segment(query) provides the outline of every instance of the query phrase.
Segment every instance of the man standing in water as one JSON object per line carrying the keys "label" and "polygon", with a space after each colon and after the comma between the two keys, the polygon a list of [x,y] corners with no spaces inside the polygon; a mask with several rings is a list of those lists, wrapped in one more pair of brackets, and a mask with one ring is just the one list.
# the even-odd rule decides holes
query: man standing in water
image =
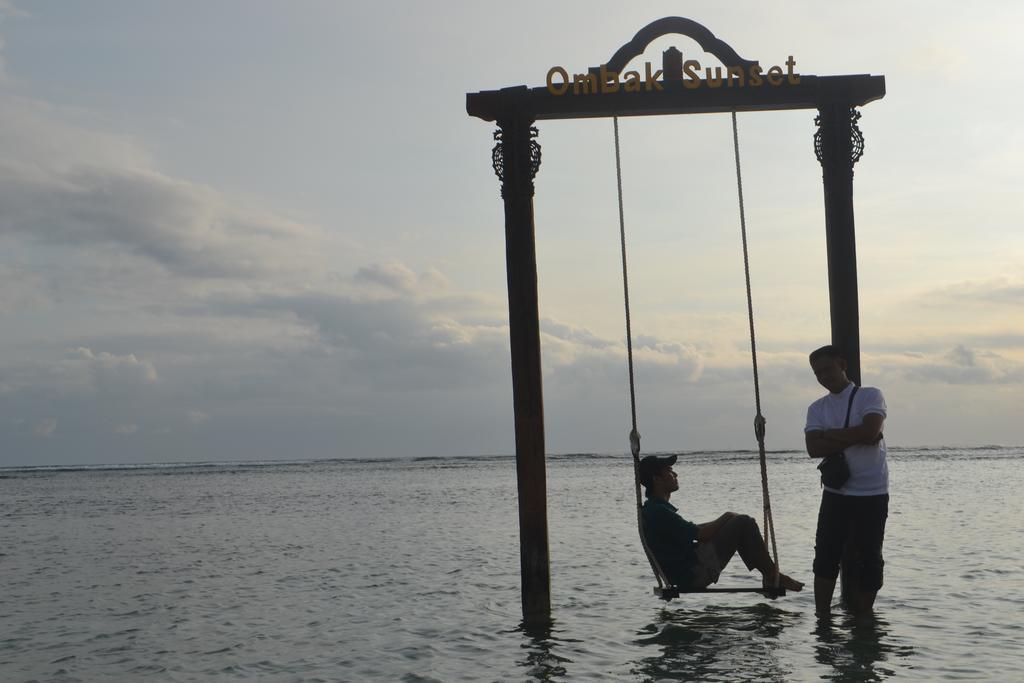
{"label": "man standing in water", "polygon": [[[769,554],[755,520],[749,516],[728,511],[712,522],[696,524],[683,519],[669,502],[670,495],[679,489],[677,476],[671,466],[678,460],[676,455],[660,457],[649,454],[639,462],[640,481],[644,485],[647,499],[642,510],[646,540],[659,565],[673,585],[683,588],[700,589],[717,582],[720,572],[737,551],[749,570],[760,570],[765,588],[773,586],[777,569]],[[804,585],[785,575],[779,574],[779,585],[787,590],[800,591]]]}
{"label": "man standing in water", "polygon": [[882,548],[889,501],[886,450],[882,429],[886,414],[885,400],[880,390],[870,387],[858,388],[846,375],[847,362],[835,347],[828,345],[813,351],[808,358],[818,382],[830,392],[810,405],[805,428],[806,450],[813,459],[844,453],[850,476],[838,489],[824,485],[817,523],[813,569],[816,611],[823,616],[829,612],[845,544],[849,543],[859,576],[859,585],[851,586],[850,609],[857,613],[871,611],[878,591],[883,584],[883,562]]}

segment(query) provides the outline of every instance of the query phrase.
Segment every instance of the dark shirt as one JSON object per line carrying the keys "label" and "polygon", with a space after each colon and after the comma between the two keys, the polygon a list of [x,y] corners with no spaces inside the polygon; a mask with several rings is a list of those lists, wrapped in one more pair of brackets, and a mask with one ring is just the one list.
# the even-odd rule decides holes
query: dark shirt
{"label": "dark shirt", "polygon": [[677,509],[666,500],[651,498],[646,501],[642,508],[646,540],[649,548],[669,580],[676,586],[688,586],[692,581],[695,567],[697,563],[696,546],[699,531],[697,525],[684,519],[678,514]]}

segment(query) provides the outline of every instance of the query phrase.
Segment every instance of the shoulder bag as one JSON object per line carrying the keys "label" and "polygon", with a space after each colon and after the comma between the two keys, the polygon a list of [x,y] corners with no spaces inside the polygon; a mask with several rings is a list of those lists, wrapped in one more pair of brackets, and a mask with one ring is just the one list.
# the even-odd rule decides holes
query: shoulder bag
{"label": "shoulder bag", "polygon": [[[834,489],[841,489],[851,475],[844,451],[824,457],[818,466],[821,476],[822,485]],[[859,387],[854,385],[849,399],[844,428],[849,427],[850,414],[853,401]]]}

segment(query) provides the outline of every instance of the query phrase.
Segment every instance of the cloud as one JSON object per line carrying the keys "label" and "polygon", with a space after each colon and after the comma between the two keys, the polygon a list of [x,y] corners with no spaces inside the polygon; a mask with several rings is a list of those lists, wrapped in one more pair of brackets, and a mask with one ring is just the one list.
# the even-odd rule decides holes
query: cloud
{"label": "cloud", "polygon": [[[29,15],[26,12],[16,7],[12,0],[0,0],[0,27],[8,17],[24,17]],[[4,39],[0,36],[0,85],[8,83],[10,79],[7,70],[7,63],[4,51],[6,46]]]}
{"label": "cloud", "polygon": [[963,345],[958,345],[940,355],[909,354],[896,366],[889,360],[890,367],[909,381],[924,383],[941,383],[955,385],[983,385],[1016,383],[1024,381],[1024,366],[997,353],[990,351],[973,349]]}
{"label": "cloud", "polygon": [[650,336],[639,336],[634,343],[634,353],[642,362],[661,368],[671,366],[676,368],[691,381],[695,381],[699,379],[704,369],[705,361],[702,355],[694,346],[675,342],[663,341]]}
{"label": "cloud", "polygon": [[87,348],[80,347],[69,351],[67,357],[50,366],[47,379],[37,378],[37,382],[41,381],[50,383],[50,389],[58,395],[102,395],[108,397],[135,395],[143,388],[155,384],[159,378],[153,362],[139,360],[134,354],[118,355],[105,352],[96,353]]}
{"label": "cloud", "polygon": [[1001,276],[984,280],[970,280],[959,282],[942,287],[925,294],[923,298],[927,302],[933,305],[946,306],[952,301],[982,303],[1017,308],[1024,307],[1024,278],[1008,275]]}
{"label": "cloud", "polygon": [[382,264],[373,264],[358,268],[353,278],[354,282],[358,285],[371,288],[379,288],[389,293],[409,296],[449,289],[451,285],[450,281],[445,275],[435,268],[431,267],[418,275],[405,264],[397,260],[393,260]]}
{"label": "cloud", "polygon": [[160,172],[145,146],[131,136],[112,134],[96,128],[87,114],[0,91],[0,203],[0,237],[7,236],[14,248],[62,265],[65,280],[78,271],[128,260],[127,268],[140,264],[148,268],[143,284],[163,275],[182,280],[229,279],[264,287],[301,286],[327,277],[330,253],[353,248],[353,243],[310,223],[297,221],[230,197],[213,188]]}
{"label": "cloud", "polygon": [[[166,89],[124,96],[114,71],[98,81],[79,78],[82,65],[71,71],[56,69],[49,84],[0,86],[0,300],[6,353],[0,358],[0,458],[27,444],[55,460],[308,456],[391,455],[511,451],[512,417],[508,328],[499,232],[473,227],[501,219],[494,181],[479,172],[480,142],[452,147],[451,177],[436,173],[435,148],[418,144],[411,128],[389,150],[363,133],[376,155],[353,155],[347,140],[315,125],[323,108],[262,108],[271,118],[237,119],[269,92],[236,80],[230,99],[166,110],[196,100],[196,81],[181,71],[182,96],[165,100]],[[946,235],[963,235],[988,264],[992,252],[1011,260],[1017,241],[1010,237],[993,247],[988,232],[965,231],[959,221],[978,186],[1007,192],[1008,202],[979,202],[1014,226],[1011,169],[1021,136],[996,120],[978,137],[977,123],[965,119],[962,140],[1005,140],[988,172],[940,198],[928,182],[893,213],[887,196],[862,223],[886,244],[886,271],[870,272],[871,257],[863,259],[864,307],[866,365],[905,389],[959,383],[971,395],[1018,391],[1021,271],[995,279]],[[645,444],[734,444],[749,433],[750,374],[739,282],[720,266],[726,249],[710,229],[686,238],[635,215],[654,229],[636,236],[636,259],[637,331],[633,355]],[[546,131],[545,154],[566,154],[568,184],[541,194],[565,200],[563,210],[538,200],[539,221],[567,229],[538,234],[546,318],[540,321],[549,447],[604,449],[622,443],[621,420],[629,400],[618,285],[605,276],[618,271],[617,242],[605,251],[590,234],[614,214],[614,196],[595,192],[580,154],[590,130],[570,138],[554,125]],[[823,262],[798,277],[770,264],[786,263],[783,247],[776,259],[766,252],[761,383],[770,420],[799,444],[801,413],[819,390],[806,370],[806,339],[828,331]],[[693,225],[734,225],[735,212],[720,202],[695,202],[735,172],[728,161],[714,165],[683,196],[671,189],[671,173],[648,177],[645,215],[673,216],[682,206]],[[764,186],[768,240],[814,258],[798,226],[820,221],[820,206],[782,206],[772,184]],[[232,156],[272,129],[283,157],[258,172]],[[908,300],[907,283],[965,281],[935,292],[929,308]],[[935,266],[919,277],[905,257],[916,246]],[[63,105],[19,96],[58,88]],[[877,324],[881,286],[895,324]],[[369,240],[367,250],[345,248],[344,232]],[[875,116],[876,138],[902,129]],[[458,202],[445,201],[442,186],[466,188]],[[697,131],[692,142],[710,153],[713,137]],[[276,198],[309,211],[308,217],[273,205]],[[936,223],[920,213],[937,202],[943,210]],[[646,125],[634,142],[653,141],[660,133]],[[672,165],[666,146],[653,144],[651,153]],[[397,186],[411,200],[386,206]],[[83,46],[103,36],[84,26]],[[478,168],[469,180],[456,178],[459,167]],[[887,336],[884,355],[872,326]],[[196,180],[223,177],[224,188]],[[818,184],[813,157],[806,176]],[[317,215],[343,217],[322,226]],[[972,212],[977,226],[994,219]]]}
{"label": "cloud", "polygon": [[35,424],[32,431],[34,436],[45,438],[51,437],[56,433],[57,427],[57,419],[53,417],[49,417],[38,421]]}
{"label": "cloud", "polygon": [[444,290],[452,287],[452,283],[446,275],[436,268],[430,267],[423,272],[420,276],[421,283],[425,286],[435,290]]}
{"label": "cloud", "polygon": [[34,270],[19,264],[8,264],[0,263],[0,313],[29,309],[38,311],[50,305],[51,301],[51,294],[49,290],[49,284],[44,277]]}
{"label": "cloud", "polygon": [[19,394],[29,395],[43,399],[58,399],[70,397],[84,397],[92,400],[99,397],[111,398],[136,396],[147,387],[155,385],[159,378],[153,362],[138,359],[134,354],[118,355],[105,352],[97,353],[88,348],[80,347],[68,350],[62,358],[55,360],[48,359],[6,363],[0,367],[0,395],[15,396]]}
{"label": "cloud", "polygon": [[301,263],[316,260],[307,248],[315,230],[275,216],[239,209],[229,204],[213,190],[146,170],[89,166],[77,166],[63,173],[48,173],[35,169],[28,170],[7,164],[0,166],[0,200],[6,208],[0,219],[0,232],[21,234],[34,242],[95,253],[103,248],[120,250],[149,260],[178,275],[206,277],[254,277],[285,268],[299,269]]}
{"label": "cloud", "polygon": [[[428,415],[453,428],[467,420],[479,444],[497,427],[487,421],[506,416],[489,408],[508,394],[508,327],[491,303],[474,296],[311,291],[288,294],[248,292],[242,293],[207,292],[145,314],[152,325],[141,322],[57,354],[43,346],[31,349],[28,358],[0,358],[0,415],[9,416],[0,430],[0,452],[28,461],[129,461],[140,458],[175,460],[186,442],[190,458],[272,458],[286,453],[319,458],[362,452],[379,455],[438,434]],[[35,424],[51,417],[61,426],[48,431],[55,438],[25,443]]]}
{"label": "cloud", "polygon": [[415,292],[418,279],[413,271],[400,262],[394,261],[384,264],[374,264],[370,266],[358,268],[353,280],[359,283],[378,285],[398,293],[409,294]]}
{"label": "cloud", "polygon": [[[350,278],[332,273],[352,243],[309,224],[244,204],[210,187],[160,172],[146,148],[130,136],[105,133],[86,112],[74,112],[0,91],[0,237],[11,260],[0,264],[0,307],[13,325],[12,347],[23,352],[0,360],[0,408],[16,428],[1,435],[8,440],[34,432],[51,435],[51,458],[112,458],[127,434],[170,434],[227,440],[268,458],[273,435],[324,413],[375,419],[415,396],[430,396],[431,406],[446,404],[436,397],[490,394],[507,387],[508,333],[502,302],[456,292],[445,274],[430,265],[417,272],[397,258],[361,265]],[[301,441],[336,437],[330,422]],[[260,423],[251,439],[240,433],[239,420]]]}
{"label": "cloud", "polygon": [[[7,69],[7,61],[4,52],[6,45],[4,39],[0,36],[0,85],[7,83],[9,81],[9,77]],[[3,12],[3,5],[0,3],[0,12]],[[0,14],[0,20],[2,20],[2,14]]]}
{"label": "cloud", "polygon": [[0,89],[0,142],[3,164],[9,173],[37,180],[60,176],[79,166],[136,170],[155,169],[155,163],[145,146],[130,135],[113,133],[101,128],[102,122],[95,121],[95,115],[85,111],[58,106],[36,99],[20,96],[8,89]]}
{"label": "cloud", "polygon": [[362,297],[321,292],[290,295],[262,295],[213,299],[195,312],[209,311],[221,316],[235,316],[243,318],[277,318],[296,321],[312,332],[315,346],[306,348],[331,356],[339,356],[345,363],[346,381],[377,391],[450,388],[493,378],[504,369],[508,353],[507,327],[504,323],[466,322],[459,317],[474,312],[482,304],[471,298],[464,298],[461,311],[453,311],[450,298],[437,302],[430,298],[416,299],[405,297]]}
{"label": "cloud", "polygon": [[[585,392],[597,391],[606,392],[617,391],[626,386],[628,375],[627,349],[624,340],[603,339],[586,329],[548,320],[541,323],[543,347],[543,361],[548,368],[549,381],[562,388]],[[634,339],[633,350],[635,380],[648,386],[667,387],[700,381],[707,360],[692,346],[678,342],[662,340],[645,334]]]}
{"label": "cloud", "polygon": [[540,329],[542,333],[557,339],[578,344],[595,349],[601,349],[621,345],[616,342],[598,337],[588,329],[569,325],[546,318],[540,321]]}
{"label": "cloud", "polygon": [[18,8],[13,0],[0,0],[0,16],[18,16],[25,17],[29,16],[27,12]]}

